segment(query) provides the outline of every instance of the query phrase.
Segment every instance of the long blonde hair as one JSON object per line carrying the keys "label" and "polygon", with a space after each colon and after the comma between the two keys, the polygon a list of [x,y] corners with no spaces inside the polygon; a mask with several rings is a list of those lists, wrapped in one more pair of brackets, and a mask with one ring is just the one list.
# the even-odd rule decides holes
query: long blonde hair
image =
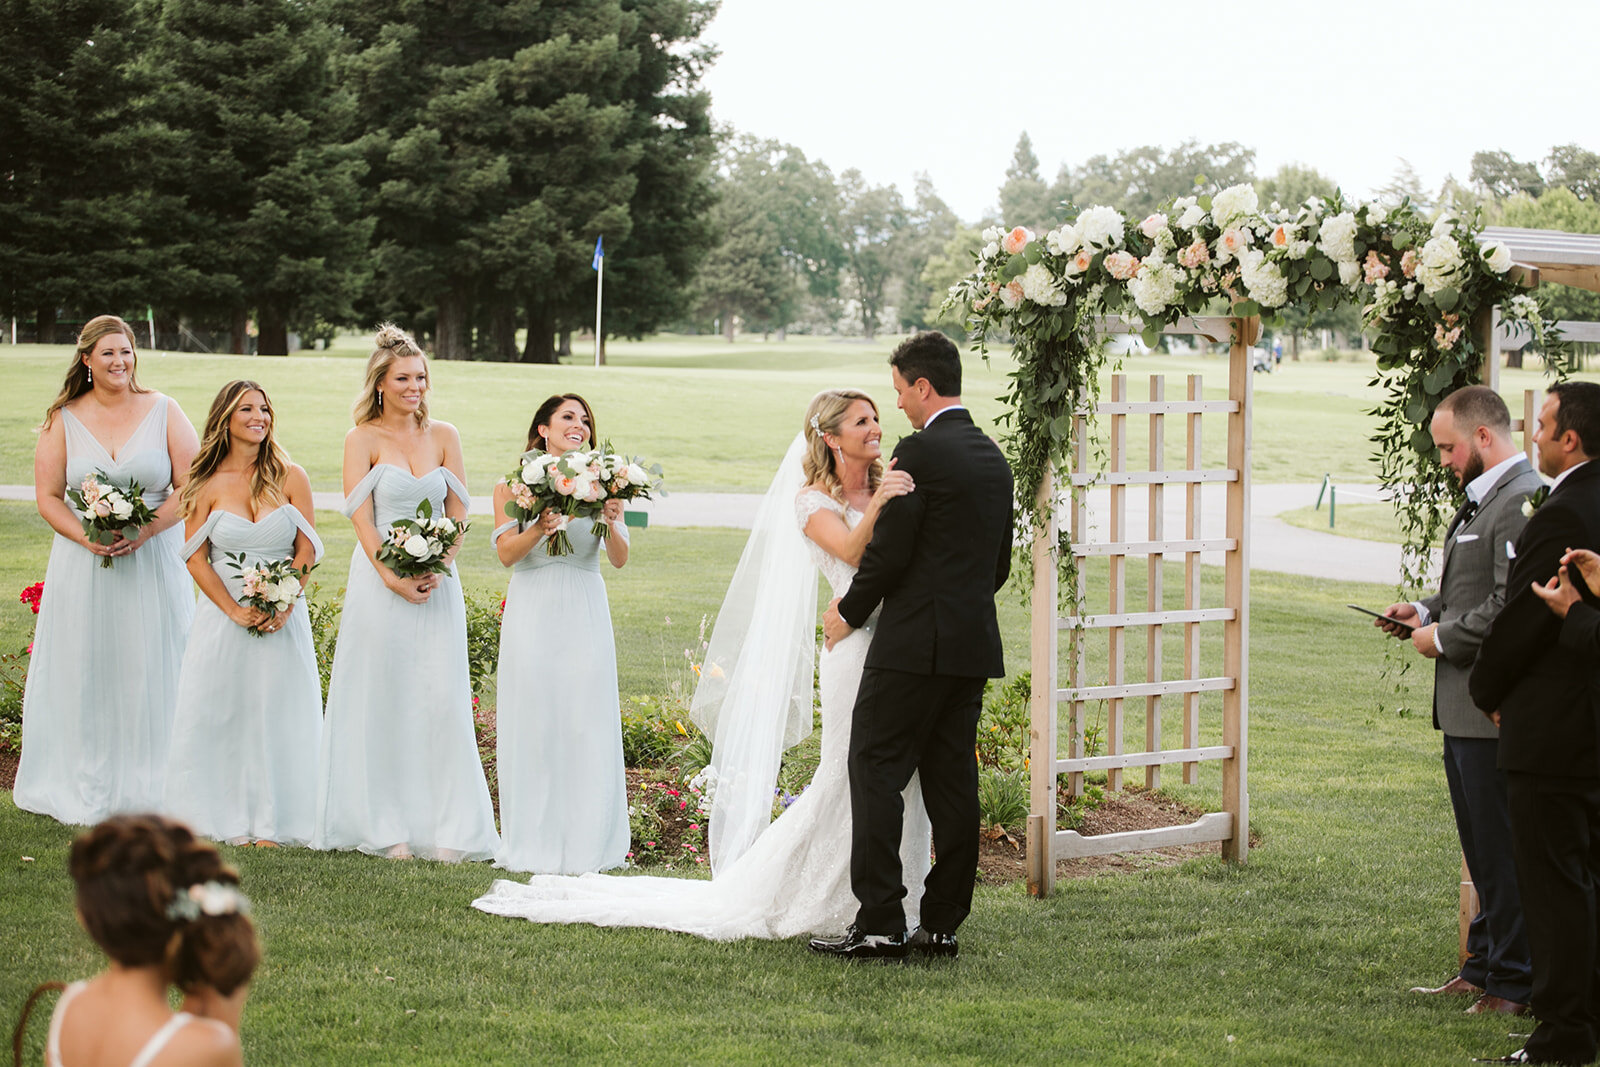
{"label": "long blonde hair", "polygon": [[289,457],[275,439],[275,412],[264,388],[253,380],[235,380],[224,385],[213,401],[205,423],[198,451],[191,465],[188,480],[180,492],[180,514],[185,517],[192,514],[205,484],[231,452],[230,422],[233,415],[249,392],[259,392],[270,416],[265,437],[259,447],[250,481],[251,503],[277,505],[285,502]]}
{"label": "long blonde hair", "polygon": [[[363,391],[356,399],[353,410],[354,422],[358,425],[378,419],[383,412],[380,388],[392,364],[399,358],[415,356],[423,359],[425,372],[429,369],[427,357],[415,340],[404,330],[392,323],[383,323],[378,327],[374,341],[376,348],[369,359]],[[420,427],[426,428],[429,424],[426,388],[414,416]],[[431,375],[428,384],[431,390]]]}
{"label": "long blonde hair", "polygon": [[[829,389],[816,394],[807,407],[803,431],[806,436],[806,449],[802,462],[807,484],[821,484],[836,501],[846,503],[844,488],[839,476],[836,457],[825,441],[823,434],[837,434],[850,407],[858,400],[866,400],[877,414],[877,405],[867,393],[852,389]],[[868,488],[875,491],[882,479],[884,468],[881,458],[875,458],[868,467]]]}
{"label": "long blonde hair", "polygon": [[48,429],[52,424],[55,413],[74,400],[92,391],[92,381],[83,362],[103,337],[119,333],[125,335],[134,354],[133,363],[129,371],[129,392],[144,393],[151,391],[138,384],[136,375],[137,363],[137,348],[133,329],[120,317],[113,315],[101,315],[89,321],[79,334],[71,364],[68,369],[60,392],[47,409],[39,430]]}

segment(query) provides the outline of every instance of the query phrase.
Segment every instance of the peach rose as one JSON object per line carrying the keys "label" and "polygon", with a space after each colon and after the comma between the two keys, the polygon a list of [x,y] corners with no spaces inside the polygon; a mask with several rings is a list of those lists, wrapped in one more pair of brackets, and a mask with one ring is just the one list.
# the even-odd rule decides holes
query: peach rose
{"label": "peach rose", "polygon": [[1123,249],[1109,254],[1104,261],[1107,270],[1116,280],[1128,280],[1136,275],[1142,265],[1140,260]]}
{"label": "peach rose", "polygon": [[1003,237],[1001,241],[1001,248],[1008,253],[1014,255],[1023,251],[1029,243],[1033,240],[1035,235],[1029,230],[1024,227],[1018,226]]}

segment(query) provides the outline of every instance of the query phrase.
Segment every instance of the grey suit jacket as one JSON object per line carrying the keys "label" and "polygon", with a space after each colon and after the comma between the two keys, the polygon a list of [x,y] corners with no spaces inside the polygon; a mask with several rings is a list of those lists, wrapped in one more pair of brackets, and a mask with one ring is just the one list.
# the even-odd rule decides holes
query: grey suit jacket
{"label": "grey suit jacket", "polygon": [[1506,583],[1510,568],[1509,545],[1514,544],[1527,520],[1520,505],[1543,484],[1524,457],[1506,471],[1485,495],[1477,512],[1445,542],[1440,592],[1421,601],[1438,627],[1438,638],[1445,654],[1435,659],[1434,726],[1452,737],[1495,738],[1499,732],[1484,712],[1475,706],[1468,692],[1468,679],[1485,633],[1505,602]]}

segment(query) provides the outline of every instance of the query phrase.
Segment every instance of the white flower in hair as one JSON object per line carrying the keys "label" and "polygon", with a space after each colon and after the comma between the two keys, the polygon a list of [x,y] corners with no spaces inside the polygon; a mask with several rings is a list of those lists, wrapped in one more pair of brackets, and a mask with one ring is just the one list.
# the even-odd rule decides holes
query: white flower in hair
{"label": "white flower in hair", "polygon": [[196,884],[178,892],[166,910],[167,918],[177,921],[193,921],[205,916],[219,916],[250,913],[250,901],[236,886],[215,881],[209,881],[202,884]]}

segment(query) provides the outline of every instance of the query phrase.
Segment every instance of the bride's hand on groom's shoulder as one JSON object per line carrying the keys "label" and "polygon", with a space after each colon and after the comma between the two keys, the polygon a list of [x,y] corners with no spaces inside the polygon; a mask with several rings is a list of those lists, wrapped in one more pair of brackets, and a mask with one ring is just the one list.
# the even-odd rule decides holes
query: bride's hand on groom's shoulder
{"label": "bride's hand on groom's shoulder", "polygon": [[879,509],[890,499],[899,496],[907,495],[915,491],[915,481],[909,473],[894,468],[898,459],[891,459],[880,483],[873,497],[872,503]]}
{"label": "bride's hand on groom's shoulder", "polygon": [[853,630],[849,623],[845,621],[838,611],[839,598],[835,597],[830,602],[823,616],[824,632],[824,648],[831,651],[835,644],[849,635]]}

